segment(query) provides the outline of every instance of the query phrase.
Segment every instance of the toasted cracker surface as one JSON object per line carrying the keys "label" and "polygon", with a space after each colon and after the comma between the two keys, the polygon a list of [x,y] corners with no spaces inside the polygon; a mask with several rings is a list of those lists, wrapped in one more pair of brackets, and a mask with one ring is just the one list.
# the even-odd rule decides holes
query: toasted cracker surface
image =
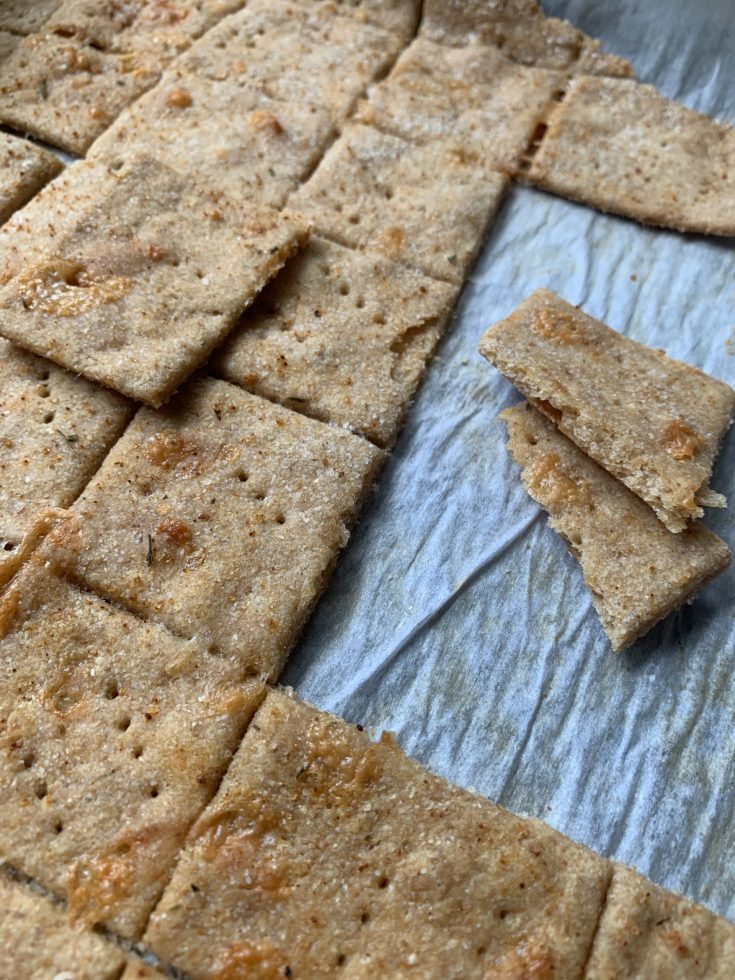
{"label": "toasted cracker surface", "polygon": [[510,379],[512,383],[584,451],[648,503],[671,531],[682,531],[690,519],[703,515],[701,504],[723,506],[724,499],[708,490],[713,463],[735,408],[735,392],[728,385],[696,369],[627,338],[545,290],[537,290],[508,317],[487,331],[480,342],[480,351]]}
{"label": "toasted cracker surface", "polygon": [[2,0],[0,7],[0,29],[14,32],[18,34],[29,34],[39,29],[57,9],[61,4],[62,0]]}
{"label": "toasted cracker surface", "polygon": [[421,8],[421,0],[330,0],[332,6],[336,12],[348,16],[352,16],[361,21],[373,24],[397,35],[406,43],[413,35],[417,25]]}
{"label": "toasted cracker surface", "polygon": [[53,154],[25,140],[0,132],[0,224],[4,223],[11,215],[62,169],[62,164]]}
{"label": "toasted cracker surface", "polygon": [[374,255],[362,255],[314,237],[308,246],[274,281],[244,318],[224,347],[214,355],[213,370],[230,381],[308,415],[352,429],[384,447],[394,442],[406,411],[449,316],[455,289]]}
{"label": "toasted cracker surface", "polygon": [[193,979],[254,974],[268,965],[275,977],[392,976],[405,972],[424,977],[579,975],[589,948],[609,876],[609,863],[537,822],[517,817],[434,776],[406,758],[388,734],[373,744],[366,734],[336,717],[321,713],[284,692],[271,691],[255,717],[215,799],[193,827],[172,880],[147,929],[145,940],[156,953],[185,969]]}
{"label": "toasted cracker surface", "polygon": [[363,125],[347,126],[307,183],[289,199],[292,206],[311,221],[317,231],[353,248],[381,253],[391,260],[414,267],[425,274],[457,283],[462,283],[476,255],[486,229],[502,199],[508,183],[504,175],[487,170],[485,157],[457,144],[433,143],[417,145]]}
{"label": "toasted cracker surface", "polygon": [[65,907],[21,881],[13,879],[5,870],[0,870],[0,901],[2,908],[0,919],[0,975],[10,980],[116,980],[124,963],[124,955],[115,944],[90,931],[76,929],[69,923]]}
{"label": "toasted cracker surface", "polygon": [[644,223],[684,231],[728,236],[735,234],[735,129],[665,98],[654,88],[631,80],[581,76],[573,79],[565,98],[550,115],[546,134],[526,176],[541,188]]}
{"label": "toasted cracker surface", "polygon": [[735,925],[688,900],[658,887],[630,869],[616,864],[603,913],[584,975],[585,980],[616,980],[623,978],[635,980],[727,980],[735,974]]}
{"label": "toasted cracker surface", "polygon": [[0,849],[9,862],[68,900],[72,917],[89,925],[101,921],[126,937],[138,937],[159,895],[189,825],[210,798],[264,690],[260,682],[246,680],[238,664],[195,643],[179,639],[57,579],[41,562],[31,559],[0,599],[0,657],[13,667],[0,683],[4,735],[0,755],[4,790],[0,802]]}
{"label": "toasted cracker surface", "polygon": [[420,37],[403,52],[389,76],[375,87],[367,100],[359,104],[356,120],[412,141],[423,143],[437,141],[463,145],[466,150],[484,156],[488,169],[515,172],[538,124],[546,114],[555,94],[563,88],[565,77],[561,72],[523,66],[507,61],[496,48],[477,44],[459,48],[447,47]]}
{"label": "toasted cracker surface", "polygon": [[655,624],[694,595],[699,588],[729,565],[730,553],[724,542],[698,522],[679,534],[669,532],[644,502],[577,448],[551,422],[525,402],[502,413],[509,432],[508,449],[522,469],[523,482],[530,495],[548,511],[551,525],[565,540],[580,563],[596,609],[614,649],[622,649],[647,632]]}
{"label": "toasted cracker surface", "polygon": [[322,589],[384,454],[361,438],[274,405],[223,382],[207,380],[192,384],[165,409],[140,411],[73,508],[74,520],[46,541],[46,553],[91,588],[183,636],[195,636],[241,662],[253,672],[277,676],[298,633]]}
{"label": "toasted cracker surface", "polygon": [[20,42],[20,36],[16,35],[0,29],[0,62],[7,58]]}
{"label": "toasted cracker surface", "polygon": [[238,316],[306,237],[306,227],[298,217],[229,198],[217,191],[199,188],[195,182],[144,156],[105,172],[86,206],[82,204],[66,234],[47,239],[42,257],[29,265],[0,292],[1,332],[20,345],[132,397],[153,405],[161,405],[234,326]]}
{"label": "toasted cracker surface", "polygon": [[91,148],[90,155],[113,162],[131,155],[147,153],[176,171],[186,174],[196,173],[198,181],[208,183],[235,197],[255,200],[259,203],[278,207],[314,167],[333,136],[332,124],[327,113],[315,106],[278,101],[229,79],[215,80],[173,68],[164,75],[159,85],[128,108]]}

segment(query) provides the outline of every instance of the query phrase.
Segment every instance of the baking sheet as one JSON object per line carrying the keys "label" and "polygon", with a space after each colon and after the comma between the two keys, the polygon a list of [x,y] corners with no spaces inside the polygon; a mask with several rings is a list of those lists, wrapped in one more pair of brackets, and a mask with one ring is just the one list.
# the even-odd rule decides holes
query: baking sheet
{"label": "baking sheet", "polygon": [[[504,447],[505,431],[496,414],[518,398],[511,387],[475,353],[480,334],[538,286],[550,288],[616,329],[735,384],[735,242],[653,231],[523,187],[513,189],[492,230],[459,305],[455,322],[432,366],[400,440],[334,578],[282,679],[306,698],[353,721],[393,730],[407,752],[434,770],[521,813],[541,817],[570,836],[735,919],[735,568],[621,656],[611,653],[574,560],[526,493]],[[566,17],[633,62],[637,76],[693,107],[735,122],[735,7],[730,0],[546,0],[547,13]],[[729,431],[711,484],[735,501],[735,429]],[[735,549],[735,511],[710,511],[707,523]]]}

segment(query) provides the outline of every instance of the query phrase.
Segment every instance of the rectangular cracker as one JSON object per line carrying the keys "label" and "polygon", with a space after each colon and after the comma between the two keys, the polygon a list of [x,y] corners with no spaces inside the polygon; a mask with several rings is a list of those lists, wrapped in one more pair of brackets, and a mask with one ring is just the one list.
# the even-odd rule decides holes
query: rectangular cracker
{"label": "rectangular cracker", "polygon": [[563,89],[565,75],[561,72],[519,65],[506,60],[496,48],[475,44],[462,48],[447,47],[419,37],[402,54],[389,76],[373,89],[368,100],[359,105],[356,115],[357,120],[411,141],[425,143],[434,141],[454,145],[461,144],[466,150],[484,156],[487,168],[513,174],[555,95]]}
{"label": "rectangular cracker", "polygon": [[3,792],[0,802],[0,850],[7,861],[68,901],[72,917],[88,925],[101,922],[126,937],[138,938],[159,896],[189,826],[210,799],[265,689],[259,681],[248,680],[235,660],[210,653],[202,645],[176,637],[63,582],[34,557],[0,599],[0,658],[12,667],[0,682],[0,695],[3,736],[0,746]]}
{"label": "rectangular cracker", "polygon": [[389,259],[413,267],[430,276],[461,284],[469,271],[488,226],[505,193],[509,181],[501,174],[487,170],[484,157],[450,141],[417,145],[366,126],[347,126],[307,183],[291,199],[291,205],[311,221],[316,231],[352,248],[380,252]]}
{"label": "rectangular cracker", "polygon": [[407,409],[450,314],[455,288],[389,262],[378,255],[360,254],[316,237],[265,291],[221,350],[214,353],[213,372],[255,393],[313,417],[351,429],[383,447],[394,443]]}
{"label": "rectangular cracker", "polygon": [[178,174],[150,158],[139,157],[111,169],[76,212],[73,225],[47,243],[40,260],[32,262],[0,291],[0,332],[17,344],[154,407],[163,403],[233,327],[240,313],[306,238],[306,225],[296,216],[236,200]]}
{"label": "rectangular cracker", "polygon": [[7,571],[24,549],[25,539],[34,537],[34,529],[49,511],[70,506],[99,466],[133,414],[133,405],[118,395],[73,375],[0,339],[0,551],[0,584],[7,578]]}
{"label": "rectangular cracker", "polygon": [[573,68],[597,74],[628,76],[632,74],[632,66],[622,58],[601,51],[600,43],[565,20],[547,17],[534,0],[502,0],[490,3],[485,0],[424,0],[420,34],[433,41],[460,46],[476,42],[497,47],[509,60],[528,65],[563,70]]}
{"label": "rectangular cracker", "polygon": [[223,21],[197,42],[177,61],[177,67],[213,80],[224,80],[279,101],[322,108],[335,123],[345,118],[370,82],[390,65],[402,46],[400,37],[354,18],[337,15],[331,2],[298,3],[285,0],[250,0],[244,10]]}
{"label": "rectangular cracker", "polygon": [[614,650],[621,650],[646,633],[667,614],[688,601],[704,584],[728,567],[731,555],[724,541],[697,522],[678,535],[669,532],[645,503],[576,447],[548,420],[526,402],[502,412],[509,434],[508,449],[522,469],[522,480],[529,494],[549,513],[549,525],[565,539],[573,555],[578,559],[596,609]]}
{"label": "rectangular cracker", "polygon": [[702,506],[725,506],[725,499],[708,488],[713,462],[735,408],[735,392],[727,384],[618,333],[546,290],[537,290],[508,317],[489,329],[480,340],[480,352],[501,370],[529,401],[550,417],[564,434],[653,508],[661,521],[673,532],[682,532],[690,519],[703,516]]}
{"label": "rectangular cracker", "polygon": [[556,105],[548,121],[548,129],[526,177],[538,187],[594,207],[648,224],[689,232],[731,236],[735,234],[735,129],[665,98],[655,88],[627,79],[581,76],[573,79],[563,102]]}
{"label": "rectangular cracker", "polygon": [[0,224],[4,223],[14,211],[23,206],[37,191],[62,170],[62,164],[54,154],[20,138],[0,132]]}
{"label": "rectangular cracker", "polygon": [[172,879],[147,928],[145,941],[155,952],[195,978],[249,975],[246,967],[269,963],[273,976],[316,977],[463,977],[580,976],[609,879],[609,863],[540,823],[515,816],[428,773],[405,757],[389,734],[374,744],[362,730],[300,702],[287,692],[271,690],[254,719],[215,799],[194,825]]}
{"label": "rectangular cracker", "polygon": [[656,978],[675,980],[727,980],[735,975],[735,925],[682,897],[662,889],[630,869],[620,865],[615,865],[611,884],[590,957],[584,973],[585,980],[650,980]]}
{"label": "rectangular cracker", "polygon": [[123,953],[116,944],[91,931],[76,929],[69,923],[65,907],[25,882],[12,877],[6,869],[0,869],[0,902],[2,909],[0,920],[0,975],[8,980],[111,980],[117,980],[125,961]]}
{"label": "rectangular cracker", "polygon": [[30,34],[38,30],[58,8],[63,0],[3,0],[0,4],[0,29],[18,34]]}
{"label": "rectangular cracker", "polygon": [[236,198],[245,198],[276,207],[282,206],[288,195],[314,168],[334,133],[328,114],[316,107],[274,100],[229,80],[216,81],[181,70],[172,69],[166,73],[158,85],[120,115],[115,123],[92,145],[90,156],[111,161],[139,153],[148,153],[162,163],[181,173],[196,173],[198,180],[207,182]]}
{"label": "rectangular cracker", "polygon": [[252,672],[275,677],[325,584],[384,454],[358,437],[274,405],[221,381],[203,380],[189,385],[171,405],[160,411],[141,410],[72,509],[73,521],[46,540],[46,553],[86,586],[183,636],[192,637],[239,660]]}

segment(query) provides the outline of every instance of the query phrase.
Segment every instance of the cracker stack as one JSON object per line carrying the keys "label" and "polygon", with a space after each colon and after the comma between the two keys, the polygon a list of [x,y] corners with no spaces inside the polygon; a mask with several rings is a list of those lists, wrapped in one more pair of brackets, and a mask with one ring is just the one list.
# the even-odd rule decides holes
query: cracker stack
{"label": "cracker stack", "polygon": [[698,522],[706,507],[725,507],[725,498],[708,488],[713,463],[735,408],[735,392],[724,383],[614,332],[546,290],[539,290],[480,338],[480,352],[515,384],[528,401],[504,412],[512,456],[521,465],[524,486],[549,513],[551,526],[561,534],[580,563],[598,613],[615,651],[628,646],[728,566],[731,556],[725,543]]}

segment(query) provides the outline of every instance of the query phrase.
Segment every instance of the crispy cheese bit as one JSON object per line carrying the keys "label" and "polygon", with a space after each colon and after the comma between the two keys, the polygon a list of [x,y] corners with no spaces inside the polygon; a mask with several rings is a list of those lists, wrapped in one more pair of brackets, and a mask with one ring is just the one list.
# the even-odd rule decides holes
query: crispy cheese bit
{"label": "crispy cheese bit", "polygon": [[350,428],[384,447],[392,444],[449,315],[455,289],[371,254],[361,255],[316,237],[274,282],[242,320],[229,342],[215,356],[213,370],[233,383],[313,417]]}
{"label": "crispy cheese bit", "polygon": [[214,800],[193,827],[173,877],[146,931],[145,945],[194,977],[236,977],[246,963],[252,977],[313,977],[418,975],[427,977],[532,975],[581,976],[609,877],[608,863],[538,822],[520,819],[485,800],[453,787],[407,759],[389,734],[374,743],[359,729],[302,703],[286,691],[272,690],[257,713]]}
{"label": "crispy cheese bit", "polygon": [[72,370],[148,404],[160,406],[228,333],[243,310],[294,251],[304,243],[308,232],[302,220],[291,214],[232,200],[176,173],[145,156],[111,169],[97,162],[88,200],[83,200],[62,235],[49,233],[36,247],[44,253],[7,284],[0,294],[0,331],[15,342]]}
{"label": "crispy cheese bit", "polygon": [[546,290],[539,290],[522,303],[510,316],[490,328],[480,340],[480,352],[506,375],[522,394],[578,446],[650,505],[669,530],[679,533],[691,519],[702,516],[702,506],[723,506],[725,500],[708,489],[714,459],[735,407],[735,392],[726,384],[693,367],[667,357],[664,352],[646,347],[616,332]]}
{"label": "crispy cheese bit", "polygon": [[647,632],[667,614],[688,601],[705,583],[728,567],[730,555],[726,544],[699,523],[678,534],[671,534],[644,502],[588,457],[533,407],[524,403],[501,413],[508,427],[510,452],[522,470],[523,483],[531,496],[549,513],[549,523],[565,540],[580,564],[596,609],[614,649],[620,650]]}
{"label": "crispy cheese bit", "polygon": [[735,129],[663,97],[655,88],[627,79],[580,76],[572,80],[563,102],[555,106],[548,120],[548,130],[526,176],[535,185],[577,201],[645,223],[681,231],[730,236],[735,235]]}
{"label": "crispy cheese bit", "polygon": [[81,929],[102,923],[128,938],[138,938],[173,864],[189,825],[209,799],[265,689],[259,681],[246,680],[240,666],[196,643],[175,637],[57,579],[41,561],[30,559],[0,599],[0,655],[15,665],[0,685],[0,716],[4,719],[0,766],[5,791],[0,802],[0,847],[6,860],[67,900],[70,916]]}

